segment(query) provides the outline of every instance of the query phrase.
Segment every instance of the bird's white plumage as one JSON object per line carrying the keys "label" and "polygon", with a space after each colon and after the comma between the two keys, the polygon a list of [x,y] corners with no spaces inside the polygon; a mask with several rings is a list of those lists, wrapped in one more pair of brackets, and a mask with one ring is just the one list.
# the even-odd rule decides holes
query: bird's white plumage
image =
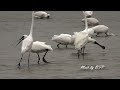
{"label": "bird's white plumage", "polygon": [[21,53],[24,54],[26,52],[30,51],[32,47],[33,42],[33,38],[30,36],[29,36],[24,40],[23,40],[21,49]]}
{"label": "bird's white plumage", "polygon": [[94,35],[94,29],[90,28],[86,29],[80,32],[83,32],[88,33],[88,34],[90,37]]}
{"label": "bird's white plumage", "polygon": [[24,39],[22,43],[21,52],[23,54],[26,52],[30,51],[32,47],[33,42],[33,38],[32,35],[33,31],[34,19],[34,10],[32,13],[32,22],[29,36]]}
{"label": "bird's white plumage", "polygon": [[89,41],[90,38],[88,37],[90,37],[94,34],[94,30],[90,28],[88,28],[88,25],[86,15],[84,11],[83,12],[83,13],[85,17],[84,16],[85,20],[85,30],[78,32],[74,32],[75,37],[74,46],[75,44],[75,49],[80,50],[84,47],[85,47],[85,46]]}
{"label": "bird's white plumage", "polygon": [[46,52],[46,50],[51,51],[53,50],[51,46],[50,45],[46,45],[46,44],[47,43],[43,42],[36,41],[35,43],[34,41],[32,47],[31,52],[34,53],[39,53]]}
{"label": "bird's white plumage", "polygon": [[[34,53],[39,53],[46,52],[46,50],[51,51],[53,51],[52,47],[50,46],[52,45],[47,45],[46,42],[35,41],[35,43],[34,41],[31,48],[31,52]],[[23,35],[25,39],[26,38],[29,37],[27,35]]]}
{"label": "bird's white plumage", "polygon": [[103,33],[108,32],[109,28],[107,26],[103,25],[98,25],[91,28],[96,32],[94,33]]}
{"label": "bird's white plumage", "polygon": [[80,48],[82,48],[88,43],[88,39],[89,37],[88,33],[80,32],[78,33],[77,33],[74,44],[75,45],[75,49],[80,50],[82,49]]}
{"label": "bird's white plumage", "polygon": [[51,15],[46,12],[42,11],[37,11],[39,12],[35,12],[34,15],[36,18],[46,18]]}
{"label": "bird's white plumage", "polygon": [[[22,56],[19,62],[18,66],[20,66],[21,60],[22,62],[23,57],[26,52],[29,52],[28,61],[28,65],[29,67],[29,62],[31,49],[33,44],[33,39],[32,35],[33,33],[34,19],[34,10],[32,13],[32,21],[31,26],[30,33],[27,37],[27,35],[25,35],[20,39],[18,40],[20,40],[18,44],[17,45],[22,41],[22,43],[21,52]],[[24,37],[25,37],[25,38],[24,39]]]}
{"label": "bird's white plumage", "polygon": [[84,30],[80,32],[88,33],[88,34],[90,37],[94,35],[94,30],[92,28],[88,28],[88,20],[86,16],[85,11],[83,11],[85,23],[85,30]]}
{"label": "bird's white plumage", "polygon": [[[95,26],[93,25],[98,25],[99,24],[99,20],[95,18],[87,18],[88,25]],[[82,22],[85,23],[85,19],[82,19]]]}
{"label": "bird's white plumage", "polygon": [[61,34],[59,35],[55,35],[52,37],[52,41],[54,41],[58,43],[60,43],[64,45],[67,45],[71,43],[71,38],[72,36],[68,34]]}
{"label": "bird's white plumage", "polygon": [[87,17],[91,17],[93,15],[93,11],[85,11],[84,13]]}
{"label": "bird's white plumage", "polygon": [[[81,35],[79,34],[82,33],[80,34],[85,33],[83,35],[86,34],[84,35],[88,34],[89,38],[88,36],[88,43],[94,43],[96,40],[90,37],[88,33],[84,32],[81,33],[82,32],[75,32],[74,33],[76,39],[77,35]],[[83,37],[82,35],[80,36]]]}

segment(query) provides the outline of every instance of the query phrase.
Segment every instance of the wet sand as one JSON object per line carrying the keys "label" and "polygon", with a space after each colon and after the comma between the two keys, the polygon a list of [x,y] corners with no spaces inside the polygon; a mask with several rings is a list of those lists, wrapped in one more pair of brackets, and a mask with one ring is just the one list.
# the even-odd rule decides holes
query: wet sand
{"label": "wet sand", "polygon": [[[120,12],[118,11],[95,11],[93,17],[97,18],[100,22],[102,24],[106,25],[110,28],[109,32],[112,33],[116,34],[118,36],[102,37],[95,37],[96,40],[107,48],[104,50],[97,46],[92,44],[88,44],[85,51],[85,53],[84,60],[82,56],[78,60],[77,56],[77,52],[74,48],[73,46],[68,46],[68,49],[65,48],[65,46],[61,46],[61,49],[57,49],[56,44],[55,42],[51,41],[52,36],[56,34],[66,33],[71,34],[73,34],[73,32],[80,31],[84,29],[84,27],[82,24],[81,19],[83,18],[82,11],[49,11],[47,12],[51,14],[52,19],[47,20],[47,19],[42,20],[38,19],[35,19],[35,23],[33,35],[35,41],[41,41],[45,42],[50,45],[51,45],[54,50],[53,52],[49,52],[46,57],[47,62],[48,61],[52,63],[48,64],[45,64],[41,59],[40,64],[39,66],[37,63],[37,55],[35,54],[31,54],[30,63],[30,67],[28,70],[27,63],[27,58],[28,54],[25,54],[25,55],[21,64],[21,69],[17,69],[17,65],[21,56],[20,52],[21,50],[21,44],[17,47],[15,47],[15,43],[21,36],[25,34],[29,34],[30,27],[31,23],[31,12],[29,11],[0,11],[0,78],[3,79],[119,79],[120,77],[120,29],[119,31],[120,25]],[[105,65],[105,68],[104,68],[100,70],[96,69],[92,70],[84,70],[80,68],[84,65],[92,66],[99,65]],[[40,54],[41,58],[44,54]]]}

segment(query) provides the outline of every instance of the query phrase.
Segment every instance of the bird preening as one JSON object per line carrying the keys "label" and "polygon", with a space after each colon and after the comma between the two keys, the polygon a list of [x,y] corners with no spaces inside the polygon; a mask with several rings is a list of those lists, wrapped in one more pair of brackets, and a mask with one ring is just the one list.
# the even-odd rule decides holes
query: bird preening
{"label": "bird preening", "polygon": [[34,17],[37,19],[46,19],[44,18],[49,19],[50,18],[50,14],[46,13],[48,12],[42,11],[38,11],[34,13]]}

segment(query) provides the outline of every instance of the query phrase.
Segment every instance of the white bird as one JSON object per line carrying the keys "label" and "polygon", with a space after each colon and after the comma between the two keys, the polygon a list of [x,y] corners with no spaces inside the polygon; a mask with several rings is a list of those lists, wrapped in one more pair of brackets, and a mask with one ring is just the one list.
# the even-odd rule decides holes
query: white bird
{"label": "white bird", "polygon": [[93,13],[93,11],[85,11],[86,17],[88,18],[92,17]]}
{"label": "white bird", "polygon": [[[33,32],[34,18],[34,10],[32,13],[32,22],[31,26],[30,33],[27,38],[24,39],[22,43],[21,52],[22,56],[19,62],[18,66],[20,66],[20,64],[23,58],[23,55],[27,52],[29,52],[28,61],[28,67],[29,65],[30,54],[33,42],[33,35],[32,37]],[[23,39],[20,39],[20,43],[22,40]]]}
{"label": "white bird", "polygon": [[107,36],[111,34],[108,33],[109,29],[110,28],[104,25],[99,25],[92,27],[92,28],[96,34],[97,37],[98,35],[103,33]]}
{"label": "white bird", "polygon": [[[81,54],[83,49],[83,53],[84,55],[84,51],[86,44],[91,42],[98,45],[104,49],[106,48],[98,43],[97,42],[95,39],[92,39],[90,34],[93,34],[94,32],[93,31],[95,30],[91,29],[88,29],[87,21],[86,16],[84,13],[83,11],[83,13],[85,16],[85,27],[86,29],[80,32],[76,32],[74,33],[75,35],[75,42],[74,40],[75,49],[79,50],[78,51],[78,59],[80,55],[80,51],[81,52]],[[90,32],[89,33],[89,31],[90,31]],[[92,32],[93,33],[91,33],[91,32]]]}
{"label": "white bird", "polygon": [[57,44],[58,42],[57,47],[60,48],[59,45],[66,45],[66,49],[68,45],[74,45],[74,36],[73,36],[69,34],[61,34],[59,35],[55,35],[52,37],[52,41],[55,41]]}
{"label": "white bird", "polygon": [[[36,53],[38,56],[38,63],[39,65],[40,58],[39,53],[44,53],[45,51],[45,53],[42,59],[45,63],[49,63],[45,60],[45,57],[48,52],[49,51],[53,51],[52,47],[51,46],[46,44],[46,42],[42,42],[37,41],[33,42],[33,44],[31,50],[32,53]],[[21,38],[21,41],[28,37],[27,35],[23,35]],[[20,42],[17,44],[18,45]]]}
{"label": "white bird", "polygon": [[74,40],[75,49],[78,50],[78,59],[80,55],[80,51],[82,54],[82,50],[88,42],[89,35],[88,34],[83,32],[80,32],[76,34],[75,41]]}
{"label": "white bird", "polygon": [[36,12],[34,13],[34,17],[40,19],[46,18],[49,19],[50,18],[50,14],[46,13],[48,12],[41,11]]}
{"label": "white bird", "polygon": [[[88,25],[90,26],[94,26],[99,25],[99,23],[98,19],[94,18],[87,18]],[[85,19],[82,19],[82,22],[85,23]]]}
{"label": "white bird", "polygon": [[80,53],[83,53],[84,56],[84,52],[86,44],[91,43],[99,45],[102,49],[105,49],[105,46],[100,45],[97,41],[89,36],[88,33],[82,32],[78,32],[80,33],[76,33],[75,42],[74,40],[75,49],[79,50],[78,51],[78,59],[80,55]]}

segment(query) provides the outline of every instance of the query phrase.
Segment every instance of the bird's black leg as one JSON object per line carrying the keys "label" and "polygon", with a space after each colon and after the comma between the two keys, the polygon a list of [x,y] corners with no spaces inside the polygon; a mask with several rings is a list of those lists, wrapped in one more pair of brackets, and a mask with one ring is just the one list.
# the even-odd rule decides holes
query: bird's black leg
{"label": "bird's black leg", "polygon": [[28,60],[28,68],[29,66],[29,61],[30,57],[30,53],[29,51]]}
{"label": "bird's black leg", "polygon": [[18,66],[20,66],[20,64],[23,58],[23,53],[22,56],[19,62]]}
{"label": "bird's black leg", "polygon": [[45,57],[48,52],[48,49],[43,57],[43,62],[48,63],[50,63],[45,60]]}
{"label": "bird's black leg", "polygon": [[80,50],[78,50],[78,60],[80,56]]}
{"label": "bird's black leg", "polygon": [[62,43],[60,43],[56,46],[59,48],[61,47],[58,46]]}
{"label": "bird's black leg", "polygon": [[106,38],[108,36],[108,32],[104,34],[106,35]]}
{"label": "bird's black leg", "polygon": [[67,44],[66,47],[67,49]]}
{"label": "bird's black leg", "polygon": [[83,52],[83,48],[81,48],[81,55]]}
{"label": "bird's black leg", "polygon": [[37,54],[38,56],[38,63],[39,65],[40,58],[39,53]]}
{"label": "bird's black leg", "polygon": [[101,33],[96,33],[96,37],[99,37],[99,34]]}
{"label": "bird's black leg", "polygon": [[84,55],[85,47],[83,47],[83,57]]}

